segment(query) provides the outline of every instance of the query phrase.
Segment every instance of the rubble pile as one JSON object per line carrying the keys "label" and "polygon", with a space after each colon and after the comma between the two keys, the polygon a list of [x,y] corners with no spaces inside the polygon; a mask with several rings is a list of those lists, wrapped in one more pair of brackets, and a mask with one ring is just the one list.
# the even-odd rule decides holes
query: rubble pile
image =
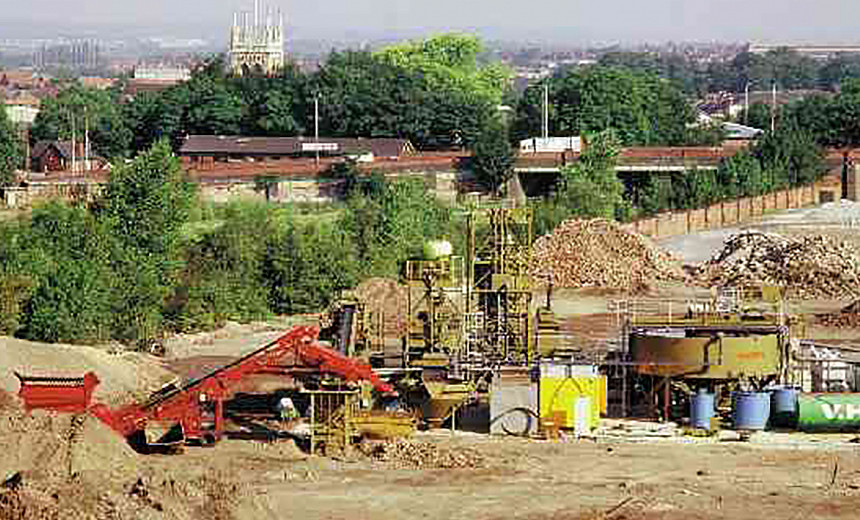
{"label": "rubble pile", "polygon": [[432,443],[410,441],[402,439],[398,439],[374,444],[368,449],[367,454],[371,459],[388,464],[400,469],[448,469],[479,468],[484,465],[484,458],[474,450],[466,448],[452,449],[440,447]]}
{"label": "rubble pile", "polygon": [[792,238],[758,232],[746,232],[729,237],[722,249],[698,268],[697,276],[700,282],[708,286],[730,287],[748,285],[772,285],[784,288],[787,297],[805,299],[821,299],[851,297],[860,294],[860,257],[855,249],[843,242],[836,241],[824,236],[815,236]]}
{"label": "rubble pile", "polygon": [[552,233],[537,240],[535,244],[531,272],[537,279],[549,282],[558,287],[592,287],[621,290],[631,292],[642,292],[650,288],[655,281],[678,280],[685,278],[679,260],[654,244],[645,236],[625,230],[618,224],[604,219],[581,220],[573,219],[560,224]]}

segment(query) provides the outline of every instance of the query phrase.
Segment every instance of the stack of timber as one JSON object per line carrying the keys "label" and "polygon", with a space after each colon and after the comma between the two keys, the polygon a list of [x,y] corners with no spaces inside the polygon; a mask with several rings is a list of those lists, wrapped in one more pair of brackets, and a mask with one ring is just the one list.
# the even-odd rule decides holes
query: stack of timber
{"label": "stack of timber", "polygon": [[622,229],[617,223],[602,219],[579,220],[573,219],[564,222],[555,229],[552,234],[541,237],[535,244],[531,272],[534,277],[555,286],[572,288],[589,287],[609,289],[635,293],[647,291],[655,281],[679,280],[685,278],[678,259],[655,245],[645,236]]}
{"label": "stack of timber", "polygon": [[725,242],[724,247],[698,268],[698,278],[705,286],[736,287],[747,285],[772,285],[784,288],[787,297],[799,299],[819,299],[852,297],[860,294],[860,257],[855,249],[848,244],[823,236],[792,238],[758,232],[745,232],[731,237]]}

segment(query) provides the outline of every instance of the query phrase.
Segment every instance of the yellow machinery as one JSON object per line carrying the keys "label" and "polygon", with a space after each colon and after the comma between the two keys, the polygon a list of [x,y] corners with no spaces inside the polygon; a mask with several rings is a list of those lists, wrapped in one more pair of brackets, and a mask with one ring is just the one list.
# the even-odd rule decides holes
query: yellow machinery
{"label": "yellow machinery", "polygon": [[450,243],[445,247],[425,247],[425,258],[406,261],[404,276],[409,287],[407,328],[403,341],[405,368],[420,368],[427,397],[421,406],[425,419],[432,424],[440,424],[482,386],[488,386],[492,368],[504,364],[525,365],[532,360],[531,283],[528,270],[533,234],[531,209],[494,207],[471,210],[467,217],[466,258],[452,255]]}
{"label": "yellow machinery", "polygon": [[407,363],[411,365],[421,365],[423,359],[430,361],[434,354],[441,357],[447,363],[448,356],[457,354],[463,341],[464,291],[463,258],[454,256],[447,256],[438,258],[407,261],[405,268],[405,278],[409,287],[408,298],[408,321],[404,346],[404,352]]}
{"label": "yellow machinery", "polygon": [[407,261],[404,275],[409,286],[409,324],[404,343],[405,358],[410,366],[439,365],[451,362],[466,369],[470,366],[511,363],[526,364],[533,358],[530,307],[532,286],[528,270],[533,235],[531,210],[527,208],[488,208],[470,211],[467,221],[467,251],[465,260],[457,256],[443,256]]}
{"label": "yellow machinery", "polygon": [[488,208],[472,211],[468,217],[467,271],[468,275],[468,286],[466,296],[466,351],[469,356],[477,354],[483,358],[502,363],[528,363],[533,357],[530,311],[532,284],[528,271],[533,237],[533,214],[531,208]]}
{"label": "yellow machinery", "polygon": [[785,311],[784,301],[778,288],[764,286],[712,290],[710,301],[679,303],[661,302],[658,310],[628,304],[625,337],[629,362],[635,374],[634,388],[643,389],[647,395],[631,396],[633,403],[645,401],[653,414],[662,403],[663,417],[669,417],[673,404],[681,402],[676,393],[688,394],[698,388],[712,391],[733,387],[742,382],[760,387],[785,375],[788,364],[789,339],[799,322]]}

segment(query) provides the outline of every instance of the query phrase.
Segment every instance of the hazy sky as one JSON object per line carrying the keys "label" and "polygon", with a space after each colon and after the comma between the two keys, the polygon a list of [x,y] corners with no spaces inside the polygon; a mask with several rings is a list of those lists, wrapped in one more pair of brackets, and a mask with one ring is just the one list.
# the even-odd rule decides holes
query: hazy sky
{"label": "hazy sky", "polygon": [[[860,2],[855,0],[473,0],[281,0],[268,3],[286,11],[290,31],[296,38],[377,37],[391,31],[406,33],[452,29],[477,29],[489,37],[546,39],[572,42],[617,41],[629,42],[681,40],[727,40],[736,41],[860,43]],[[0,0],[0,30],[10,33],[26,32],[38,37],[38,31],[51,32],[64,28],[69,32],[108,25],[114,28],[145,29],[154,33],[170,32],[219,40],[224,39],[234,10],[252,10],[253,0]]]}

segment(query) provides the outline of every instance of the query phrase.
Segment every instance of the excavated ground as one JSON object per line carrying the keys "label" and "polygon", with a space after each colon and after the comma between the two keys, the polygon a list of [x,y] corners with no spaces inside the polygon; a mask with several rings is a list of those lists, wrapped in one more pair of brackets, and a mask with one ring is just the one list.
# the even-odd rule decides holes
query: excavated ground
{"label": "excavated ground", "polygon": [[[383,456],[358,454],[336,458],[309,457],[288,440],[272,444],[243,440],[226,440],[212,448],[188,448],[180,455],[139,455],[95,419],[37,412],[27,416],[19,407],[14,371],[35,375],[78,375],[93,369],[102,381],[95,398],[115,405],[140,398],[175,377],[190,377],[274,339],[290,325],[285,323],[242,326],[233,324],[215,333],[181,336],[167,342],[167,360],[103,348],[47,345],[0,338],[0,520],[72,518],[123,519],[396,519],[439,518],[479,520],[610,519],[848,519],[857,517],[856,505],[860,499],[860,454],[852,443],[838,443],[825,435],[802,444],[719,442],[662,442],[651,439],[551,442],[436,432],[419,434],[420,452],[443,453],[450,464],[417,463],[397,457],[415,455],[410,447]],[[616,294],[594,290],[556,290],[554,305],[567,335],[574,341],[595,344],[618,335],[610,304]],[[704,295],[701,289],[669,284],[657,286],[649,296],[662,302]],[[677,253],[702,254],[709,237],[687,237],[665,245]],[[798,222],[817,214],[777,218],[780,232],[807,233]],[[834,312],[852,302],[805,302],[805,312]],[[849,240],[857,231],[833,224],[832,231]],[[839,329],[841,336],[860,336],[855,329]],[[536,305],[544,295],[535,293]]]}

